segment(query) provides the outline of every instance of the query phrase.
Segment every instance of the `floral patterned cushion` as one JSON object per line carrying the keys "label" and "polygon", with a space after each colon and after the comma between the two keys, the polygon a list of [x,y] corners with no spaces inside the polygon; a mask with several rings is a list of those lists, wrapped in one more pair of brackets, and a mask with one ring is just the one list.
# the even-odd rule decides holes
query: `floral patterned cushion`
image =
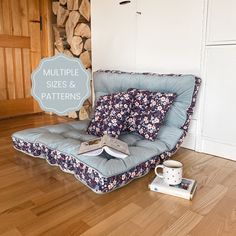
{"label": "floral patterned cushion", "polygon": [[118,137],[121,132],[126,129],[126,120],[129,115],[131,110],[132,102],[133,97],[131,93],[121,92],[119,93],[102,96],[99,99],[96,105],[94,118],[91,121],[89,125],[87,130],[88,134],[91,134],[97,136],[102,136],[105,134],[107,134],[114,137]]}
{"label": "floral patterned cushion", "polygon": [[172,93],[168,93],[152,92],[143,90],[133,89],[129,89],[128,94],[132,95],[134,100],[133,101],[133,105],[131,111],[130,116],[127,120],[127,131],[134,131],[138,133],[146,139],[152,140],[152,141],[156,139],[159,130],[164,120],[166,114],[174,100],[177,94]]}

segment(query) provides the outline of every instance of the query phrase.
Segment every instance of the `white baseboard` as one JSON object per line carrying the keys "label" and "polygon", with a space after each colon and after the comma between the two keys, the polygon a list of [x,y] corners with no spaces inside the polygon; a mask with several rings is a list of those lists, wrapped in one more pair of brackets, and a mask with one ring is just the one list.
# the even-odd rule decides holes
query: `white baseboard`
{"label": "white baseboard", "polygon": [[193,150],[195,150],[195,146],[196,140],[195,134],[191,133],[188,133],[182,145],[182,147],[187,148]]}
{"label": "white baseboard", "polygon": [[200,152],[216,156],[231,160],[236,161],[236,145],[229,144],[225,143],[222,143],[216,140],[207,138],[208,137],[202,137],[197,146],[196,145],[196,135],[191,133],[189,133],[185,139],[182,145],[182,147],[197,151],[198,152]]}
{"label": "white baseboard", "polygon": [[236,161],[236,146],[231,144],[224,143],[220,143],[219,141],[205,137],[202,137],[202,145],[201,152],[209,154],[214,155],[228,159]]}
{"label": "white baseboard", "polygon": [[210,139],[206,137],[203,137],[202,140],[202,152],[217,156],[236,161],[236,146],[224,143],[220,143],[213,139]]}

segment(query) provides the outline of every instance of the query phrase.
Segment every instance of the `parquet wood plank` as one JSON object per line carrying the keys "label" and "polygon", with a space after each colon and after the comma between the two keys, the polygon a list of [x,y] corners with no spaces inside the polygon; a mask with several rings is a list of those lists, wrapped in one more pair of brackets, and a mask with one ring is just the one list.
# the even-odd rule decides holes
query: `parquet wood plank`
{"label": "parquet wood plank", "polygon": [[10,229],[10,230],[0,235],[3,236],[22,236],[22,235],[15,227],[14,229]]}
{"label": "parquet wood plank", "polygon": [[183,215],[166,230],[162,235],[165,236],[185,236],[202,220],[203,216],[200,215],[191,211],[186,211]]}
{"label": "parquet wood plank", "polygon": [[193,211],[198,213],[202,215],[205,215],[211,211],[214,207],[225,195],[228,189],[229,188],[222,185],[216,185],[200,199],[197,200],[199,201],[194,202],[192,206]]}
{"label": "parquet wood plank", "polygon": [[91,235],[107,235],[113,229],[117,227],[121,224],[127,221],[128,219],[136,214],[142,210],[143,209],[135,204],[132,203],[123,208],[118,211],[111,216],[102,221],[81,235],[84,235],[82,236]]}
{"label": "parquet wood plank", "polygon": [[143,235],[147,235],[145,234],[143,234],[143,232],[141,228],[137,225],[132,222],[128,221],[115,228],[109,233],[106,235],[111,236],[117,236],[124,235],[124,231],[126,235],[140,235],[142,234],[138,234],[142,232]]}
{"label": "parquet wood plank", "polygon": [[197,236],[202,235],[213,236],[217,235],[224,236],[236,236],[236,163],[234,162],[212,156],[194,152],[186,149],[180,149],[172,158],[183,162],[186,177],[195,178],[198,182],[198,189],[192,201],[182,199],[149,191],[147,186],[155,176],[152,171],[144,177],[136,180],[125,187],[105,195],[97,195],[77,180],[73,176],[62,172],[59,168],[48,165],[44,160],[30,157],[13,149],[10,136],[14,132],[24,129],[59,123],[67,122],[71,120],[64,117],[51,116],[43,114],[0,120],[0,127],[0,235],[20,236],[24,235],[90,235],[94,236],[99,235],[182,235]]}
{"label": "parquet wood plank", "polygon": [[[208,215],[206,215],[194,229],[189,232],[189,235],[193,236],[202,235],[212,235],[227,236],[231,236],[235,235],[236,229],[236,202],[235,195],[231,197],[230,198],[227,194]],[[233,193],[236,194],[236,192]]]}

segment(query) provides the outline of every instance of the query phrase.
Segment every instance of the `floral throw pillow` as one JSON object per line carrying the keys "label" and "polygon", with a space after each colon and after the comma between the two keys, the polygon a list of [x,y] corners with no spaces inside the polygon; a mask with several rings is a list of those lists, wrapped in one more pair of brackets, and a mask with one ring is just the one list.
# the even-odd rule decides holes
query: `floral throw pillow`
{"label": "floral throw pillow", "polygon": [[87,130],[88,134],[99,136],[104,136],[102,135],[107,134],[114,137],[118,137],[121,132],[126,129],[126,120],[130,114],[132,103],[132,93],[121,92],[119,93],[101,96],[97,102],[95,109],[95,114],[89,125]]}
{"label": "floral throw pillow", "polygon": [[133,104],[130,116],[127,120],[127,129],[130,131],[134,131],[138,133],[146,139],[152,140],[152,141],[156,139],[159,130],[163,122],[167,112],[168,111],[176,96],[176,95],[172,93],[168,93],[152,92],[143,90],[133,89],[129,89],[127,93],[133,95]]}

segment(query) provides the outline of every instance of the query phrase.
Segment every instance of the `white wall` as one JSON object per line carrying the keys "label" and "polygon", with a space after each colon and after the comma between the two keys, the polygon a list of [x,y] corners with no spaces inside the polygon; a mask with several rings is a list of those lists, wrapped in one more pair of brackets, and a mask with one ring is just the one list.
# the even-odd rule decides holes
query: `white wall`
{"label": "white wall", "polygon": [[[180,0],[176,1],[170,0],[132,0],[130,4],[124,5],[119,5],[120,0],[92,0],[92,33],[93,55],[93,69],[114,69],[142,71],[151,71],[161,73],[191,73],[200,76],[202,33],[202,29],[204,0]],[[136,12],[142,12],[138,15]]]}
{"label": "white wall", "polygon": [[135,50],[136,26],[136,2],[132,0],[131,4],[124,6],[119,5],[120,1],[116,0],[91,0],[91,11],[92,43],[92,56],[93,70],[95,71],[99,69],[115,69],[120,70],[131,71],[135,70],[135,60],[136,54]]}
{"label": "white wall", "polygon": [[146,71],[161,73],[190,73],[200,76],[203,81],[200,93],[200,100],[190,127],[190,131],[184,144],[186,147],[236,160],[236,129],[234,120],[236,119],[236,108],[232,104],[236,103],[235,91],[236,83],[235,77],[236,71],[236,18],[235,14],[236,0],[180,0],[176,1],[170,0],[131,0],[131,4],[120,6],[118,0],[92,0],[92,27],[93,69],[117,69],[127,71]]}

